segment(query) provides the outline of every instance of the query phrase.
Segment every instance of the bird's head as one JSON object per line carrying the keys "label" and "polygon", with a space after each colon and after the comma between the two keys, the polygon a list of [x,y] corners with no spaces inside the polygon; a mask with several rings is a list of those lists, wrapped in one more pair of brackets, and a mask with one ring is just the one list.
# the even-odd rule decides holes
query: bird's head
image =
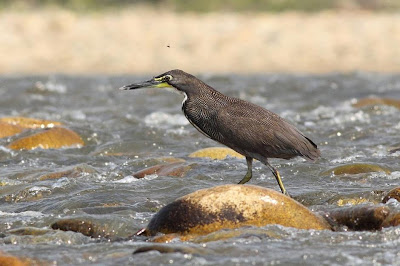
{"label": "bird's head", "polygon": [[142,88],[146,87],[155,88],[172,88],[186,94],[192,90],[196,89],[199,86],[195,86],[200,83],[203,84],[203,83],[195,77],[181,70],[176,69],[164,73],[153,78],[147,81],[126,85],[120,88],[122,90],[129,90]]}

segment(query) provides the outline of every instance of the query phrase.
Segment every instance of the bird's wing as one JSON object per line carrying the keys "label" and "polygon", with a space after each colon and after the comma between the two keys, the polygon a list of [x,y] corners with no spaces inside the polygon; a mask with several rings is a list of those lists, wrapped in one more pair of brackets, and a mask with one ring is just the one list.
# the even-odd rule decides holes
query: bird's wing
{"label": "bird's wing", "polygon": [[219,110],[216,124],[219,128],[218,130],[223,133],[223,138],[222,143],[233,148],[236,147],[251,153],[259,154],[264,157],[290,158],[297,156],[313,157],[312,155],[306,156],[317,147],[297,129],[275,113],[247,102],[242,101],[240,102],[231,104],[225,108]]}

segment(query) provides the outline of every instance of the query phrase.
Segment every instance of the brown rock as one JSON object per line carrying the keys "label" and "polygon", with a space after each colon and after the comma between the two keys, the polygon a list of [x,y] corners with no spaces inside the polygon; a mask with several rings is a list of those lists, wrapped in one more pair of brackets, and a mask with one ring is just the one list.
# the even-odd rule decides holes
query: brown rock
{"label": "brown rock", "polygon": [[0,254],[0,265],[5,266],[26,266],[30,265],[29,261],[12,256],[4,256]]}
{"label": "brown rock", "polygon": [[15,235],[29,235],[36,236],[43,235],[49,232],[51,230],[47,229],[32,227],[19,227],[21,228],[12,229],[7,232],[7,233]]}
{"label": "brown rock", "polygon": [[336,167],[330,169],[322,172],[319,175],[321,176],[335,174],[333,175],[354,174],[364,173],[375,172],[385,172],[386,174],[390,174],[391,170],[387,168],[378,165],[368,164],[356,163],[352,163],[354,164],[349,164]]}
{"label": "brown rock", "polygon": [[279,192],[269,189],[251,185],[224,185],[200,190],[182,197],[162,208],[151,220],[146,229],[145,235],[151,236],[160,232],[165,234],[176,233],[184,235],[186,234],[199,235],[207,234],[225,228],[237,228],[248,225],[259,226],[264,226],[270,224],[275,224],[302,229],[314,229],[318,230],[331,229],[327,222],[321,217],[313,213],[304,206]]}
{"label": "brown rock", "polygon": [[201,157],[205,157],[213,159],[217,159],[221,160],[226,158],[228,156],[239,158],[244,158],[244,156],[229,148],[221,147],[211,147],[209,148],[201,149],[190,154],[189,157],[194,157],[198,158]]}
{"label": "brown rock", "polygon": [[40,265],[39,263],[33,260],[25,258],[18,258],[18,257],[7,254],[0,251],[0,265],[3,266],[23,266],[36,265]]}
{"label": "brown rock", "polygon": [[390,209],[386,206],[368,205],[360,205],[344,208],[339,208],[329,211],[327,216],[340,226],[346,226],[350,229],[359,231],[364,230],[378,230],[383,227],[383,223],[390,213]]}
{"label": "brown rock", "polygon": [[152,245],[141,247],[137,249],[132,254],[136,254],[155,250],[161,253],[175,253],[177,252],[187,254],[206,254],[207,252],[205,249],[201,248],[195,248],[187,246],[179,246],[173,245],[175,246],[167,245],[163,245],[157,244],[159,245]]}
{"label": "brown rock", "polygon": [[69,231],[78,232],[86,236],[87,236],[95,238],[110,237],[110,234],[106,228],[100,225],[88,220],[72,219],[64,219],[56,222],[51,225],[51,228],[55,230]]}
{"label": "brown rock", "polygon": [[361,108],[362,107],[374,105],[386,105],[395,107],[399,109],[400,109],[400,101],[399,99],[383,98],[365,98],[357,100],[357,102],[353,104],[353,107]]}
{"label": "brown rock", "polygon": [[180,177],[184,177],[187,172],[192,168],[192,166],[182,162],[176,162],[178,163],[162,164],[161,164],[149,167],[134,173],[133,176],[137,178],[142,178],[146,176],[147,175],[157,174],[159,176],[169,176]]}
{"label": "brown rock", "polygon": [[55,121],[46,120],[38,119],[23,117],[2,117],[4,118],[0,118],[0,122],[4,122],[9,124],[16,125],[20,126],[24,128],[29,128],[33,129],[42,128],[53,128],[54,126],[58,126],[62,125],[62,123]]}
{"label": "brown rock", "polygon": [[73,131],[65,128],[58,127],[47,130],[25,137],[16,140],[9,144],[9,148],[17,150],[24,149],[33,149],[37,148],[48,149],[56,149],[64,147],[79,146],[83,146],[84,143],[81,137]]}
{"label": "brown rock", "polygon": [[400,224],[400,213],[396,212],[398,213],[390,213],[387,218],[383,221],[382,226],[382,227],[386,227],[399,226]]}
{"label": "brown rock", "polygon": [[71,178],[75,178],[80,176],[84,174],[91,174],[96,173],[95,169],[85,164],[83,164],[64,171],[55,172],[46,174],[39,177],[39,180],[56,179],[58,179],[64,177]]}
{"label": "brown rock", "polygon": [[383,198],[382,203],[386,203],[389,199],[395,199],[400,202],[400,187],[397,187],[389,191],[387,195]]}
{"label": "brown rock", "polygon": [[13,125],[8,123],[2,122],[0,122],[0,138],[2,138],[15,135],[25,130],[25,128],[18,125]]}
{"label": "brown rock", "polygon": [[9,194],[4,196],[3,199],[6,202],[27,202],[32,201],[39,200],[51,194],[51,190],[49,189],[37,190],[30,187],[21,190],[15,193]]}

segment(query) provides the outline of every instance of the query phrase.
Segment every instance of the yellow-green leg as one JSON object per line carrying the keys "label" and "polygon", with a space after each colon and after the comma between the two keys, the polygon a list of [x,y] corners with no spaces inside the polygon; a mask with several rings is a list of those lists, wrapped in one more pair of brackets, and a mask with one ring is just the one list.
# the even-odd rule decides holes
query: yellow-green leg
{"label": "yellow-green leg", "polygon": [[246,157],[247,167],[248,167],[246,175],[244,177],[238,184],[244,184],[248,182],[252,177],[252,164],[253,158],[249,157]]}
{"label": "yellow-green leg", "polygon": [[290,197],[290,196],[286,190],[281,179],[279,172],[267,162],[266,164],[270,169],[275,177],[281,190],[283,194]]}

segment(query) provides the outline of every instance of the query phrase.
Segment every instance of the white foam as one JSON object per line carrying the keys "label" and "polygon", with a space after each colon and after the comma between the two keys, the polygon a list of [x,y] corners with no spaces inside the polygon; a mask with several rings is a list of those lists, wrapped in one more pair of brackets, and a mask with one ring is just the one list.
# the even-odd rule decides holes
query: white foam
{"label": "white foam", "polygon": [[129,176],[126,176],[123,178],[119,180],[114,181],[114,183],[132,183],[137,181],[140,180],[136,178],[131,175],[127,175]]}
{"label": "white foam", "polygon": [[39,81],[35,83],[35,86],[38,90],[43,91],[47,91],[59,93],[63,94],[66,93],[67,89],[67,88],[64,84],[60,84],[52,81],[48,81],[44,83],[40,81]]}
{"label": "white foam", "polygon": [[0,216],[17,216],[34,217],[39,217],[44,216],[44,214],[40,212],[34,211],[28,211],[16,213],[12,212],[6,212],[0,211]]}
{"label": "white foam", "polygon": [[154,112],[146,116],[144,120],[147,125],[156,126],[163,126],[167,125],[180,126],[188,125],[189,123],[185,117],[184,115],[178,114],[172,115],[167,113],[161,112]]}

